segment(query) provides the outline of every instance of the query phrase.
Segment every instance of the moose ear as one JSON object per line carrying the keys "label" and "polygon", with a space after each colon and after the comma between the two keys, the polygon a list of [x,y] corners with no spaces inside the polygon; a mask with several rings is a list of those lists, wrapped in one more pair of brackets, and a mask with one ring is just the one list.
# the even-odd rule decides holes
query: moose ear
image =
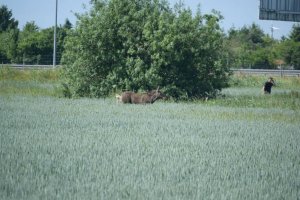
{"label": "moose ear", "polygon": [[156,91],[157,93],[159,90],[159,85]]}

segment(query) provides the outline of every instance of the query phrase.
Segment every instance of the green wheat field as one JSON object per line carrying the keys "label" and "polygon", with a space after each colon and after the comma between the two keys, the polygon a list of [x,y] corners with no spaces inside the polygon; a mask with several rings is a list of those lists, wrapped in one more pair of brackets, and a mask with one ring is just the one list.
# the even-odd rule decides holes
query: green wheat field
{"label": "green wheat field", "polygon": [[57,70],[20,71],[4,68],[0,72],[0,199],[156,199],[299,199],[300,193],[300,78],[276,78],[277,86],[273,88],[271,95],[261,95],[261,87],[267,77],[232,76],[231,87],[223,90],[222,95],[215,100],[185,102],[159,101],[151,105],[131,105],[117,104],[114,98],[96,99],[80,98],[74,99],[62,98],[62,90]]}

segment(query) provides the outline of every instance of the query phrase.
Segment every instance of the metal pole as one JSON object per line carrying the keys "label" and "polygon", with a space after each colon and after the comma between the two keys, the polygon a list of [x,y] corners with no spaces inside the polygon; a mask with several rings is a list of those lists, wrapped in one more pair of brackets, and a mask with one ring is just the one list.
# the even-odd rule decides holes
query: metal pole
{"label": "metal pole", "polygon": [[273,27],[273,23],[271,26],[271,33],[272,39],[274,39],[273,36],[274,28]]}
{"label": "metal pole", "polygon": [[59,0],[56,0],[56,4],[55,19],[54,33],[54,37],[53,52],[53,68],[55,68],[56,64],[56,37],[57,21],[57,11],[58,5],[57,7],[58,1]]}

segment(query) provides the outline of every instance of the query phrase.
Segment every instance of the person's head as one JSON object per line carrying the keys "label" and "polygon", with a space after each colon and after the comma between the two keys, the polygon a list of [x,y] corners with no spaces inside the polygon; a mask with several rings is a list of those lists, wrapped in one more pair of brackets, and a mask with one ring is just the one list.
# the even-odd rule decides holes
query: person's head
{"label": "person's head", "polygon": [[268,81],[274,83],[274,79],[271,77],[269,77]]}

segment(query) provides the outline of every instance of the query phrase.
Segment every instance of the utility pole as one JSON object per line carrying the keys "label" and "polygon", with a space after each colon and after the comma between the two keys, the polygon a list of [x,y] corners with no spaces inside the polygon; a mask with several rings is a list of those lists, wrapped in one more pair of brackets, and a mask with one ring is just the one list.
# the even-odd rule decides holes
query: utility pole
{"label": "utility pole", "polygon": [[279,28],[273,26],[273,25],[272,23],[271,30],[271,34],[273,40],[274,38],[273,36],[274,30],[278,30]]}
{"label": "utility pole", "polygon": [[274,33],[273,24],[271,27],[271,34],[273,40],[273,31]]}
{"label": "utility pole", "polygon": [[58,5],[58,0],[56,0],[56,4],[55,17],[55,22],[54,31],[54,35],[53,50],[53,68],[55,68],[56,64],[56,38],[58,37],[56,37],[57,21],[57,12],[58,8],[57,3]]}

